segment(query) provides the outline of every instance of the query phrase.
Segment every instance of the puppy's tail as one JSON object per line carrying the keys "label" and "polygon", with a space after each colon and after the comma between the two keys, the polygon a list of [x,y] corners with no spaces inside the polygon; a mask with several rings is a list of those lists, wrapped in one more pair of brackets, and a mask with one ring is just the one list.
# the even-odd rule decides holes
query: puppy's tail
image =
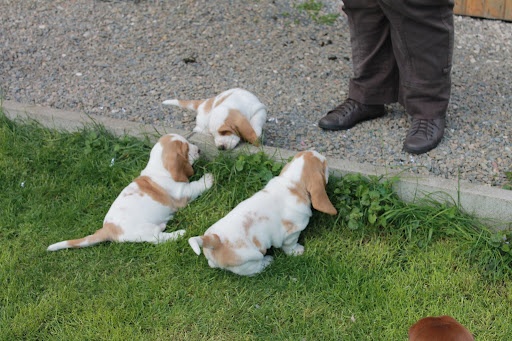
{"label": "puppy's tail", "polygon": [[161,103],[164,105],[171,105],[189,109],[197,111],[199,106],[207,100],[187,100],[169,99],[171,100],[166,100]]}
{"label": "puppy's tail", "polygon": [[78,239],[63,241],[50,245],[47,249],[47,251],[55,251],[63,249],[72,248],[79,248],[91,246],[105,241],[112,241],[113,239],[105,228],[102,228],[95,232],[94,234]]}

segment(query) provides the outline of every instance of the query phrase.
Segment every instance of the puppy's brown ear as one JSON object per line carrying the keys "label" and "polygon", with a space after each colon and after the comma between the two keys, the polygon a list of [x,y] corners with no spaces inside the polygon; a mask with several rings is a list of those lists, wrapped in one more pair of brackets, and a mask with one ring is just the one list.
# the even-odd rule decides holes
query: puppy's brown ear
{"label": "puppy's brown ear", "polygon": [[234,109],[230,109],[228,115],[226,119],[226,124],[231,127],[236,131],[238,136],[244,140],[256,146],[259,146],[259,140],[257,135],[250,123],[248,119],[238,110]]}
{"label": "puppy's brown ear", "polygon": [[[201,236],[203,249],[211,249],[211,256],[215,261],[217,265],[221,267],[227,267],[241,265],[244,261],[236,252],[229,242],[223,243],[220,238],[217,234],[210,234]],[[259,255],[258,259],[262,257],[261,253],[258,251],[255,252]]]}
{"label": "puppy's brown ear", "polygon": [[336,215],[337,211],[331,202],[326,192],[325,187],[325,181],[322,175],[317,173],[317,174],[314,178],[309,180],[309,185],[308,183],[307,189],[310,194],[312,205],[315,209],[321,212],[332,215]]}
{"label": "puppy's brown ear", "polygon": [[421,319],[409,328],[409,341],[451,340],[468,341],[474,341],[473,335],[461,324],[457,320],[450,316],[444,315],[446,316],[434,317],[426,317]]}
{"label": "puppy's brown ear", "polygon": [[308,159],[305,164],[303,171],[302,178],[306,185],[306,189],[310,195],[312,206],[318,211],[332,215],[336,215],[337,211],[331,202],[325,190],[326,182],[324,168],[326,166],[315,157],[305,154],[304,157]]}
{"label": "puppy's brown ear", "polygon": [[201,247],[209,249],[213,249],[218,248],[221,244],[220,237],[216,234],[212,234],[210,235],[206,235],[193,237],[189,238],[188,242],[189,244],[197,255],[201,255]]}
{"label": "puppy's brown ear", "polygon": [[220,237],[216,234],[212,234],[208,235],[205,235],[200,238],[202,238],[203,248],[214,249],[218,248],[221,244]]}
{"label": "puppy's brown ear", "polygon": [[179,182],[188,182],[189,177],[193,176],[194,171],[188,160],[188,151],[189,147],[188,144],[181,141],[173,141],[170,136],[164,136],[159,140],[163,147],[162,156],[162,160],[164,167],[171,175],[174,181]]}

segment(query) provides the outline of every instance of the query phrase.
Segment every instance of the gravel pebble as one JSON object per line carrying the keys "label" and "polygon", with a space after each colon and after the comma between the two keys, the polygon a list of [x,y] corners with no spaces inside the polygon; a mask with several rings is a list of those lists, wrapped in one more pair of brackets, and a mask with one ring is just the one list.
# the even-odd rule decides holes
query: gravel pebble
{"label": "gravel pebble", "polygon": [[[447,127],[444,139],[435,150],[420,156],[403,153],[402,146],[409,124],[408,117],[398,104],[389,106],[387,117],[363,123],[347,131],[327,132],[317,127],[318,120],[346,97],[351,69],[350,37],[346,20],[343,14],[331,25],[320,24],[305,11],[298,8],[299,1],[266,0],[254,1],[175,1],[22,0],[2,0],[0,4],[2,22],[0,34],[0,90],[4,99],[147,123],[156,123],[190,131],[194,126],[193,113],[179,108],[161,106],[161,101],[170,98],[197,99],[211,97],[229,88],[242,87],[256,94],[269,108],[268,121],[264,129],[266,145],[298,150],[313,148],[327,155],[357,162],[402,169],[407,172],[453,179],[464,179],[474,183],[501,186],[506,182],[505,172],[512,171],[512,23],[456,16],[452,96],[447,115]],[[320,15],[339,13],[340,1],[325,1]]]}

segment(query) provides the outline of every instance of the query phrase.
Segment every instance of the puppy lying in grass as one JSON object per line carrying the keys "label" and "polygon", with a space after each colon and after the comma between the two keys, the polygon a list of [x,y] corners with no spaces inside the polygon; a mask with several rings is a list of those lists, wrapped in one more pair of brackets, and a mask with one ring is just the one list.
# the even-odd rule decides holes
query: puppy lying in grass
{"label": "puppy lying in grass", "polygon": [[266,106],[260,102],[256,96],[248,91],[238,88],[234,88],[223,92],[215,97],[202,100],[185,100],[173,99],[164,101],[163,105],[172,105],[197,111],[196,122],[196,127],[192,130],[195,132],[212,135],[217,148],[223,150],[233,149],[242,139],[254,145],[259,145],[259,138],[262,133],[263,126],[266,120],[267,113]]}
{"label": "puppy lying in grass", "polygon": [[456,320],[452,316],[446,316],[434,317],[425,317],[414,324],[409,330],[409,341],[474,341],[472,334],[462,325]]}
{"label": "puppy lying in grass", "polygon": [[168,134],[161,137],[152,149],[147,165],[140,175],[124,189],[113,203],[106,215],[103,222],[103,226],[93,234],[79,239],[64,241],[50,245],[47,250],[54,251],[66,248],[78,248],[90,246],[104,241],[127,242],[148,242],[156,244],[162,242],[176,239],[184,234],[186,230],[180,230],[168,233],[164,232],[167,223],[178,209],[184,207],[213,185],[213,178],[212,174],[207,174],[197,181],[189,183],[189,179],[194,173],[192,165],[199,157],[199,148],[189,142],[182,136],[175,134]]}
{"label": "puppy lying in grass", "polygon": [[224,217],[213,225],[201,236],[192,237],[188,241],[193,250],[199,256],[201,252],[201,246],[210,267],[224,269],[240,275],[254,275],[264,270],[272,261],[272,257],[265,254],[270,247],[282,248],[287,255],[301,255],[304,251],[304,247],[298,243],[299,235],[306,227],[312,214],[311,205],[317,210],[328,214],[335,215],[337,211],[330,201],[325,190],[329,175],[327,163],[325,157],[314,151],[299,152],[291,162],[285,165],[279,176],[272,178],[263,189],[241,203]]}

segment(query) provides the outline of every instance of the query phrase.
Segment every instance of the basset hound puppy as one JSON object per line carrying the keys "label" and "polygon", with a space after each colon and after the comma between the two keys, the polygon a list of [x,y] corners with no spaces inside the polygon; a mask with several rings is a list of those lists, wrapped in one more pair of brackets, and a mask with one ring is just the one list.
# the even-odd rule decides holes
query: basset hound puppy
{"label": "basset hound puppy", "polygon": [[176,239],[184,234],[186,230],[180,230],[168,233],[164,231],[168,222],[177,210],[185,206],[213,185],[213,178],[212,174],[207,174],[197,181],[189,182],[189,178],[194,174],[192,165],[199,157],[199,147],[188,142],[183,136],[175,134],[168,134],[161,137],[151,150],[150,157],[145,169],[120,194],[111,206],[104,219],[102,227],[93,234],[79,239],[64,241],[50,245],[47,250],[54,251],[66,248],[79,248],[94,245],[104,241],[127,242],[148,242],[156,244],[162,242]]}
{"label": "basset hound puppy", "polygon": [[201,247],[210,267],[224,269],[240,275],[252,276],[259,273],[270,264],[273,258],[265,253],[270,247],[282,248],[286,255],[301,255],[304,251],[304,247],[298,243],[299,235],[306,227],[312,214],[311,206],[317,210],[334,216],[338,212],[328,198],[325,188],[329,176],[326,158],[314,150],[297,153],[292,161],[285,165],[279,176],[275,177],[269,181],[265,188],[239,204],[223,218],[207,229],[203,236],[192,237],[187,241],[197,255],[201,255]]}
{"label": "basset hound puppy", "polygon": [[421,319],[409,328],[409,341],[474,341],[473,335],[462,325],[455,319],[453,317],[444,315],[446,316],[434,317],[426,317]]}
{"label": "basset hound puppy", "polygon": [[239,88],[235,88],[223,92],[215,97],[202,100],[185,100],[173,99],[164,101],[163,105],[172,105],[181,107],[191,109],[197,112],[196,121],[196,125],[193,131],[198,133],[209,134],[213,136],[215,145],[218,149],[225,150],[234,149],[241,139],[257,146],[260,144],[259,138],[262,133],[263,126],[266,121],[267,111],[266,106],[260,102],[258,98],[250,92]]}

